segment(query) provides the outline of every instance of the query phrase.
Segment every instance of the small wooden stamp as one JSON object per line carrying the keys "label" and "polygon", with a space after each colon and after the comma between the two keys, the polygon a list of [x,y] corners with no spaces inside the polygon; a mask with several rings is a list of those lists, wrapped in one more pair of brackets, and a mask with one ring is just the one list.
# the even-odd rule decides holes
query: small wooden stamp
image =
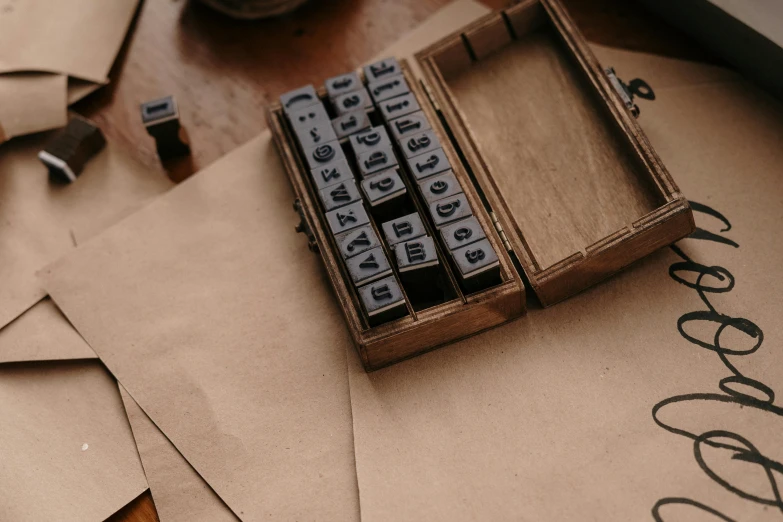
{"label": "small wooden stamp", "polygon": [[337,113],[340,115],[360,109],[370,109],[373,107],[373,103],[366,89],[363,87],[359,90],[339,96],[333,100],[334,107]]}
{"label": "small wooden stamp", "polygon": [[338,139],[342,139],[356,133],[371,128],[371,123],[369,117],[364,109],[360,109],[340,115],[332,121],[332,125]]}
{"label": "small wooden stamp", "polygon": [[426,231],[418,213],[414,213],[382,223],[383,232],[390,247],[394,247],[400,243],[406,241],[425,235]]}
{"label": "small wooden stamp", "polygon": [[409,209],[406,186],[396,169],[393,168],[373,175],[361,182],[363,191],[369,203],[371,214],[380,222],[407,213]]}
{"label": "small wooden stamp", "polygon": [[414,96],[410,93],[386,100],[378,104],[378,107],[385,121],[387,121],[415,112],[420,111],[420,107]]}
{"label": "small wooden stamp", "polygon": [[376,126],[366,131],[353,135],[348,139],[352,150],[357,158],[362,154],[391,144],[387,131],[383,126]]}
{"label": "small wooden stamp", "polygon": [[441,268],[434,242],[430,236],[423,236],[398,244],[394,249],[400,280],[414,306],[423,303],[441,300],[444,292],[439,287],[440,272]]}
{"label": "small wooden stamp", "polygon": [[400,74],[402,70],[399,64],[395,58],[389,57],[363,67],[364,75],[368,83],[380,80]]}
{"label": "small wooden stamp", "polygon": [[336,235],[361,226],[365,225],[369,223],[369,217],[361,201],[330,211],[325,214],[331,230],[334,235]]}
{"label": "small wooden stamp", "polygon": [[311,176],[319,190],[341,182],[353,179],[354,177],[353,173],[345,159],[341,159],[331,163],[311,170]]}
{"label": "small wooden stamp", "polygon": [[471,216],[441,228],[440,232],[444,242],[449,250],[452,251],[485,238],[485,234],[482,228],[474,216]]}
{"label": "small wooden stamp", "polygon": [[180,124],[177,105],[173,96],[169,96],[143,103],[140,108],[143,122],[149,134],[154,137],[158,156],[163,160],[186,155],[190,153],[189,141],[186,130]]}
{"label": "small wooden stamp", "polygon": [[305,86],[285,93],[280,96],[280,101],[284,112],[290,117],[290,114],[298,110],[321,102],[314,87],[310,85]]}
{"label": "small wooden stamp", "polygon": [[293,111],[288,116],[289,120],[294,128],[306,127],[314,123],[320,122],[329,121],[328,113],[322,103],[318,102],[318,103]]}
{"label": "small wooden stamp", "polygon": [[50,179],[58,181],[74,182],[81,173],[86,163],[105,146],[106,141],[99,127],[87,120],[78,116],[71,118],[65,128],[52,139],[38,155],[39,159],[48,168]]}
{"label": "small wooden stamp", "polygon": [[401,289],[393,276],[391,276],[367,285],[359,289],[359,295],[364,310],[367,315],[369,324],[375,326],[406,316],[408,313],[404,298]]}
{"label": "small wooden stamp", "polygon": [[366,225],[345,233],[337,237],[338,246],[344,260],[381,245],[376,235],[371,226]]}
{"label": "small wooden stamp", "polygon": [[346,159],[339,142],[335,140],[331,142],[325,143],[304,149],[304,154],[307,162],[310,169],[314,169],[324,165]]}
{"label": "small wooden stamp", "polygon": [[440,142],[432,130],[427,130],[418,133],[403,137],[399,141],[401,147],[406,157],[410,158],[424,154],[441,148]]}
{"label": "small wooden stamp", "polygon": [[438,228],[468,216],[472,215],[472,210],[464,194],[461,193],[456,195],[433,202],[429,206],[429,210],[435,225]]}
{"label": "small wooden stamp", "polygon": [[421,131],[427,130],[431,128],[429,121],[422,111],[418,111],[395,119],[389,122],[389,126],[393,136],[397,141],[404,137]]}
{"label": "small wooden stamp", "polygon": [[420,190],[427,202],[430,203],[462,192],[462,188],[455,176],[453,172],[450,170],[429,178],[419,184]]}
{"label": "small wooden stamp", "polygon": [[397,160],[390,143],[381,146],[373,150],[368,151],[358,156],[357,161],[361,176],[366,177],[372,174],[392,167],[397,165]]}
{"label": "small wooden stamp", "polygon": [[361,196],[353,179],[348,179],[341,182],[334,184],[319,191],[319,195],[324,207],[325,211],[330,211],[347,205],[360,200]]}
{"label": "small wooden stamp", "polygon": [[488,240],[483,239],[475,243],[460,248],[451,252],[458,271],[462,287],[469,292],[473,292],[491,287],[500,282],[500,273],[498,257]]}
{"label": "small wooden stamp", "polygon": [[307,125],[302,125],[294,127],[294,131],[303,149],[308,149],[330,142],[336,142],[337,138],[330,121],[328,119],[325,121],[314,122]]}
{"label": "small wooden stamp", "polygon": [[329,78],[325,81],[325,85],[329,98],[334,99],[344,94],[358,90],[363,86],[361,80],[356,72],[351,72]]}
{"label": "small wooden stamp", "polygon": [[451,165],[445,155],[442,149],[435,150],[412,158],[406,158],[406,161],[414,177],[419,181],[438,173],[451,169]]}
{"label": "small wooden stamp", "polygon": [[357,287],[392,274],[392,270],[389,262],[381,247],[376,247],[360,254],[347,259],[346,264],[352,280]]}
{"label": "small wooden stamp", "polygon": [[409,93],[410,89],[403,75],[398,75],[377,81],[368,83],[367,88],[375,103],[379,103]]}

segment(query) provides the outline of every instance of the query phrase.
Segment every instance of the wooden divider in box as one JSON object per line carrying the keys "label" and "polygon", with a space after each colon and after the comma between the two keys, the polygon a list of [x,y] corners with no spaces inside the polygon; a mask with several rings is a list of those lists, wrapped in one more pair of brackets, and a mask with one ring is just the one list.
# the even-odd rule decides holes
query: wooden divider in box
{"label": "wooden divider in box", "polygon": [[[452,268],[445,268],[449,284],[454,286],[454,299],[416,311],[406,297],[407,314],[373,327],[376,322],[385,321],[362,305],[370,286],[356,288],[343,262],[338,239],[345,239],[343,235],[337,237],[332,234],[325,214],[319,207],[319,193],[309,177],[309,168],[297,145],[296,137],[281,105],[277,102],[268,110],[268,121],[287,174],[294,190],[296,203],[302,222],[299,229],[307,234],[314,248],[319,252],[365,369],[374,370],[477,333],[521,316],[525,310],[525,294],[524,285],[504,247],[503,242],[494,225],[438,118],[419,85],[412,77],[407,65],[402,61],[400,68],[415,100],[443,148],[443,154],[453,168],[453,174],[459,181],[475,218],[486,234],[488,243],[498,256],[499,284],[473,293],[463,293],[456,284]],[[390,300],[398,303],[398,288],[390,285]],[[416,200],[417,211],[425,212],[424,200]],[[369,225],[376,236],[382,237],[373,220]],[[437,230],[431,229],[428,234],[438,242]],[[327,98],[323,89],[318,92],[321,99]],[[445,261],[448,252],[438,251]],[[390,260],[394,258],[394,252],[386,252]],[[397,268],[390,281],[396,282]],[[418,189],[412,178],[409,186]]]}
{"label": "wooden divider in box", "polygon": [[482,191],[508,238],[508,242],[543,306],[551,305],[590,286],[648,254],[689,234],[695,228],[689,205],[558,0],[527,0],[500,12],[490,14],[417,54],[432,102],[439,108]]}

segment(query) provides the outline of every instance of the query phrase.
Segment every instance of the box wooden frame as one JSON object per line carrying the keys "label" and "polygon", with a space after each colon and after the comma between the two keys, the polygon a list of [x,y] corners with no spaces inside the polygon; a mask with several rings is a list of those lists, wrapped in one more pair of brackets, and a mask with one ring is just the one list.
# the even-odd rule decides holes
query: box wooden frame
{"label": "box wooden frame", "polygon": [[[483,331],[523,315],[526,309],[524,275],[543,305],[547,306],[585,289],[653,251],[689,234],[694,228],[693,217],[687,202],[655,153],[626,105],[616,91],[570,19],[557,0],[527,0],[504,11],[492,13],[416,54],[424,77],[421,83],[415,80],[407,64],[402,62],[403,73],[431,124],[478,219],[499,257],[503,282],[498,286],[418,312],[409,308],[409,316],[379,326],[369,327],[359,304],[357,293],[343,267],[338,248],[318,204],[318,199],[280,104],[274,103],[268,111],[269,125],[296,197],[295,207],[300,213],[302,222],[298,229],[309,234],[312,250],[318,250],[365,369],[371,371]],[[445,78],[511,44],[517,35],[538,27],[549,23],[562,40],[564,48],[597,97],[623,143],[627,145],[662,204],[627,225],[548,267],[540,265],[495,178],[482,154],[475,133]],[[322,88],[318,95],[326,97]]]}

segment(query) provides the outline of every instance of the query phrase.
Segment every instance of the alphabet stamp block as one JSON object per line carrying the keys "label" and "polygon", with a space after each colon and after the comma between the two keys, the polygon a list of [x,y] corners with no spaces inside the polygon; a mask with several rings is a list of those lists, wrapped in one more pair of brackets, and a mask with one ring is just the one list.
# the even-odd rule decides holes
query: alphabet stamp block
{"label": "alphabet stamp block", "polygon": [[385,58],[372,64],[365,66],[363,70],[367,83],[380,80],[400,74],[402,71],[399,64],[395,58],[389,57],[390,58]]}
{"label": "alphabet stamp block", "polygon": [[388,134],[385,128],[381,126],[377,126],[365,131],[349,137],[349,142],[352,150],[357,158],[362,154],[379,148],[391,144]]}
{"label": "alphabet stamp block", "polygon": [[472,210],[464,194],[461,193],[456,195],[433,202],[429,206],[429,210],[436,228],[440,228],[448,224],[468,216],[472,215]]}
{"label": "alphabet stamp block", "polygon": [[408,313],[404,298],[400,287],[394,277],[390,276],[364,286],[359,289],[359,294],[364,310],[367,315],[370,326],[375,326],[406,316]]}
{"label": "alphabet stamp block", "polygon": [[327,212],[326,217],[333,234],[336,235],[361,226],[369,224],[369,217],[361,201],[358,201],[349,205]]}
{"label": "alphabet stamp block", "polygon": [[430,129],[431,125],[422,111],[418,111],[392,120],[389,125],[393,136],[397,141],[404,137],[415,133]]}
{"label": "alphabet stamp block", "polygon": [[368,83],[367,88],[373,100],[376,104],[395,97],[410,93],[410,89],[405,79],[401,74],[384,79]]}
{"label": "alphabet stamp block", "polygon": [[483,239],[475,243],[457,249],[452,252],[453,259],[458,269],[461,285],[468,293],[488,288],[500,282],[500,269],[497,255],[487,239]]}
{"label": "alphabet stamp block", "polygon": [[418,213],[414,213],[389,221],[382,223],[382,230],[389,246],[393,248],[396,244],[422,236],[426,234],[425,228]]}
{"label": "alphabet stamp block", "polygon": [[338,139],[341,139],[353,134],[370,128],[371,124],[370,120],[365,110],[361,109],[343,114],[332,120],[332,125]]}
{"label": "alphabet stamp block", "polygon": [[385,121],[391,120],[420,110],[420,106],[412,94],[406,94],[404,95],[395,97],[378,103],[378,107]]}
{"label": "alphabet stamp block", "polygon": [[388,260],[381,247],[376,247],[360,254],[349,258],[346,261],[348,271],[354,283],[357,287],[392,274],[391,267]]}
{"label": "alphabet stamp block", "polygon": [[462,192],[462,188],[452,171],[450,170],[444,173],[428,178],[423,182],[419,183],[420,191],[428,203],[430,203]]}
{"label": "alphabet stamp block", "polygon": [[343,234],[337,237],[337,242],[341,253],[344,259],[347,259],[371,249],[380,246],[380,241],[370,225],[366,225]]}
{"label": "alphabet stamp block", "polygon": [[280,96],[280,101],[284,111],[289,117],[294,112],[298,110],[321,102],[314,87],[310,84],[305,86],[285,93]]}
{"label": "alphabet stamp block", "polygon": [[443,227],[440,231],[442,238],[448,249],[452,251],[485,238],[485,234],[476,217],[472,216]]}
{"label": "alphabet stamp block", "polygon": [[338,183],[353,179],[354,177],[353,173],[345,159],[341,159],[331,163],[311,170],[311,175],[317,188],[320,190]]}
{"label": "alphabet stamp block", "polygon": [[353,179],[350,179],[334,184],[319,191],[319,195],[325,210],[327,212],[347,205],[361,199],[361,196]]}
{"label": "alphabet stamp block", "polygon": [[409,135],[404,137],[399,140],[400,145],[406,157],[410,158],[436,150],[441,148],[440,142],[432,130],[427,130],[421,132]]}
{"label": "alphabet stamp block", "polygon": [[356,158],[361,176],[365,178],[371,174],[390,168],[398,164],[390,142],[377,148],[363,153]]}
{"label": "alphabet stamp block", "polygon": [[339,142],[335,140],[330,142],[317,145],[303,150],[310,170],[335,162],[346,160],[345,156]]}
{"label": "alphabet stamp block", "polygon": [[373,103],[366,89],[362,87],[361,90],[359,90],[341,95],[333,100],[334,107],[337,113],[340,115],[360,109],[369,109],[373,107]]}
{"label": "alphabet stamp block", "polygon": [[326,80],[325,85],[329,98],[334,99],[341,95],[361,89],[362,85],[360,78],[356,72],[350,72],[344,74],[332,77]]}
{"label": "alphabet stamp block", "polygon": [[435,174],[451,169],[451,165],[445,155],[442,149],[437,149],[412,158],[406,158],[406,161],[412,174],[413,174],[417,181],[420,181]]}
{"label": "alphabet stamp block", "polygon": [[427,235],[398,244],[394,249],[400,280],[414,308],[436,303],[443,300],[444,295],[441,285],[441,269],[435,245],[433,239]]}
{"label": "alphabet stamp block", "polygon": [[406,185],[395,168],[374,174],[361,182],[363,191],[370,205],[370,213],[380,222],[409,212],[410,208]]}
{"label": "alphabet stamp block", "polygon": [[329,122],[329,117],[323,104],[319,101],[318,103],[296,110],[289,114],[289,120],[295,130],[301,127],[306,127],[315,123],[324,122]]}

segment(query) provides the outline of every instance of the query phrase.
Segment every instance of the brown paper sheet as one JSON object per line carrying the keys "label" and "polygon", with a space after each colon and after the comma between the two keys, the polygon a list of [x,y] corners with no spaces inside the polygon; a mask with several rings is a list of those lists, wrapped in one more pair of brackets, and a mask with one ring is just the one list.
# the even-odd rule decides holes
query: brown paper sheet
{"label": "brown paper sheet", "polygon": [[97,359],[96,354],[76,331],[49,298],[45,298],[9,324],[0,330],[0,364],[13,362],[70,360],[75,359]]}
{"label": "brown paper sheet", "polygon": [[547,310],[533,309],[525,318],[463,342],[369,375],[363,372],[352,350],[348,352],[358,476],[363,520],[648,520],[657,516],[659,520],[779,520],[783,506],[778,495],[781,477],[783,413],[773,394],[783,386],[781,300],[783,282],[778,276],[783,256],[779,227],[783,219],[783,112],[778,105],[737,77],[718,81],[706,67],[643,55],[600,49],[605,64],[622,64],[623,78],[642,77],[656,89],[656,102],[641,101],[641,123],[685,194],[693,201],[699,233],[678,243],[679,251],[666,248],[607,282]]}
{"label": "brown paper sheet", "polygon": [[145,473],[147,477],[160,522],[237,522],[237,518],[225,504],[188,463],[185,459],[155,425],[122,386],[118,385]]}
{"label": "brown paper sheet", "polygon": [[46,295],[35,274],[37,270],[56,259],[82,241],[136,209],[151,198],[167,190],[172,184],[162,169],[151,170],[144,167],[111,143],[101,152],[89,161],[80,177],[72,184],[60,185],[49,183],[46,167],[37,159],[37,153],[46,143],[47,137],[21,137],[0,147],[0,279],[0,287],[4,288],[0,300],[0,327],[4,326]]}
{"label": "brown paper sheet", "polygon": [[67,122],[67,77],[61,74],[39,73],[0,74],[0,130],[0,143],[14,137],[64,126]]}
{"label": "brown paper sheet", "polygon": [[5,365],[0,368],[0,444],[3,449],[0,468],[0,520],[17,522],[36,521],[81,522],[102,521],[142,493],[147,486],[115,382],[98,362],[81,362]]}
{"label": "brown paper sheet", "polygon": [[317,257],[308,251],[304,238],[292,232],[297,216],[291,209],[292,191],[267,132],[193,177],[111,229],[88,242],[46,270],[47,288],[62,310],[140,406],[241,520],[292,519],[356,520],[359,516],[345,354],[348,336],[338,308],[325,280]]}
{"label": "brown paper sheet", "polygon": [[138,4],[138,0],[26,0],[22,2],[12,0],[4,2],[0,11],[0,72],[37,71],[56,72],[100,83],[105,82],[112,64],[118,52]]}

